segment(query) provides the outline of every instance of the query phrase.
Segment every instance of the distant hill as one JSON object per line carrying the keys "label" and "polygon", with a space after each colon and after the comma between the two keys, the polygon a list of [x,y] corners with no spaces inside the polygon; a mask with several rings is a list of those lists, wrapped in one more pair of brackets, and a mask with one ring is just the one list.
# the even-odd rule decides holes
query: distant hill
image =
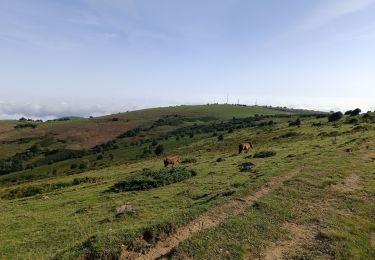
{"label": "distant hill", "polygon": [[228,120],[234,118],[243,118],[258,115],[290,115],[316,113],[318,112],[313,111],[298,110],[257,106],[234,105],[224,104],[214,104],[212,105],[186,105],[145,109],[93,118],[66,117],[44,122],[35,122],[35,128],[27,127],[14,129],[14,127],[22,123],[15,121],[6,121],[0,122],[0,141],[14,141],[23,138],[35,138],[49,135],[53,135],[58,139],[66,142],[69,148],[76,149],[91,148],[98,144],[104,143],[131,129],[149,125],[163,117],[171,115],[175,115],[195,121],[207,122],[217,120]]}

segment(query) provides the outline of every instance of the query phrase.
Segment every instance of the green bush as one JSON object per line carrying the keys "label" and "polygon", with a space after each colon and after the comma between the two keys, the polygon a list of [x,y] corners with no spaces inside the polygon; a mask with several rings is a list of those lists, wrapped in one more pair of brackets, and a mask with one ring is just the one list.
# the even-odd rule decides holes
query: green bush
{"label": "green bush", "polygon": [[260,152],[256,152],[253,157],[254,158],[264,158],[271,157],[276,155],[276,152],[272,151],[258,151]]}
{"label": "green bush", "polygon": [[300,118],[298,118],[294,121],[289,122],[289,126],[300,126],[301,125],[301,121]]}
{"label": "green bush", "polygon": [[329,115],[328,120],[330,122],[335,122],[341,119],[343,116],[342,112],[338,111],[340,112],[336,112]]}
{"label": "green bush", "polygon": [[164,153],[164,146],[160,144],[161,145],[158,145],[155,149],[155,154],[158,156]]}
{"label": "green bush", "polygon": [[197,175],[197,174],[194,170],[190,170],[183,167],[174,167],[170,168],[165,168],[158,171],[153,171],[146,168],[137,174],[115,184],[109,191],[115,192],[130,191],[134,191],[147,190],[179,182],[188,179]]}

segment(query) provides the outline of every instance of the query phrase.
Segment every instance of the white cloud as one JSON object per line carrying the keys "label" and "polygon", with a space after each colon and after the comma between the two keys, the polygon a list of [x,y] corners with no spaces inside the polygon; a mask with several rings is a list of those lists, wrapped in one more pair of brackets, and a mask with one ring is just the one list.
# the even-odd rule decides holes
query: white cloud
{"label": "white cloud", "polygon": [[0,102],[0,118],[18,118],[22,116],[33,118],[37,118],[46,119],[63,117],[68,116],[79,116],[100,115],[108,114],[114,112],[106,107],[99,105],[82,105],[78,103],[59,102],[53,103],[19,103]]}

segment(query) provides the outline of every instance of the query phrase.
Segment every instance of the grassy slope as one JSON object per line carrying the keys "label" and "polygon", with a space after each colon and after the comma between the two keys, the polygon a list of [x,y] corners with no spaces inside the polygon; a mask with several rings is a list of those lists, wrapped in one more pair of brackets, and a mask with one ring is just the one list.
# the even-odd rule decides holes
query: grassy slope
{"label": "grassy slope", "polygon": [[[321,256],[325,254],[335,258],[349,257],[360,258],[374,258],[375,251],[370,245],[370,235],[375,229],[373,218],[375,193],[374,165],[369,155],[366,160],[361,156],[367,156],[374,146],[375,131],[352,132],[353,125],[343,125],[338,128],[326,123],[320,128],[310,126],[312,122],[326,121],[326,119],[303,120],[302,128],[288,127],[285,121],[271,128],[253,128],[238,130],[231,134],[225,134],[224,142],[217,142],[216,138],[206,134],[195,135],[193,139],[186,137],[178,141],[170,139],[162,142],[168,149],[185,157],[194,157],[198,162],[187,166],[198,171],[198,176],[183,182],[148,191],[120,193],[104,193],[111,185],[145,167],[156,169],[162,168],[162,160],[153,158],[71,176],[60,176],[27,184],[15,184],[12,188],[50,183],[67,183],[78,177],[97,177],[100,181],[68,187],[42,195],[14,200],[0,200],[0,206],[3,210],[0,219],[2,230],[0,234],[0,258],[44,258],[60,252],[66,258],[76,257],[83,252],[80,247],[84,241],[91,251],[116,250],[116,244],[131,243],[140,230],[167,223],[173,227],[183,225],[186,221],[209,208],[257,189],[273,176],[281,175],[304,163],[306,167],[302,174],[291,181],[287,185],[262,199],[256,207],[249,208],[244,214],[230,219],[216,229],[204,231],[181,245],[173,255],[177,258],[188,255],[198,258],[240,258],[244,255],[259,256],[270,243],[287,237],[288,231],[283,229],[284,222],[296,222],[300,224],[314,224],[319,231],[319,237],[325,243],[313,242],[312,247],[304,251],[307,256]],[[256,150],[273,150],[277,152],[276,157],[252,159],[259,174],[240,173],[236,164],[247,160],[245,155],[236,155],[238,142],[252,140],[256,145]],[[360,178],[362,187],[349,193],[339,192],[334,188],[352,173],[354,168]],[[138,209],[136,214],[119,218],[115,216],[114,207],[127,203]],[[338,138],[326,136],[318,137],[318,133],[339,131]],[[369,149],[359,150],[365,137],[370,137]],[[299,134],[290,138],[279,138],[284,134],[292,131]],[[229,196],[222,195],[229,191],[236,192]],[[218,157],[224,158],[223,162],[215,162]],[[10,187],[0,187],[0,193]],[[350,154],[345,149],[354,149]],[[322,205],[322,201],[331,203]]]}
{"label": "grassy slope", "polygon": [[[13,129],[17,122],[13,121],[4,121],[0,122],[0,141],[9,140],[16,140],[20,138],[31,137],[40,137],[51,134],[56,136],[56,138],[64,140],[68,142],[68,147],[75,149],[90,148],[100,143],[104,143],[113,139],[127,130],[149,124],[151,121],[156,120],[163,116],[177,114],[186,117],[211,117],[211,119],[229,119],[235,116],[239,118],[252,116],[256,114],[262,115],[285,114],[292,114],[292,112],[287,112],[261,107],[225,105],[198,105],[194,106],[184,106],[168,107],[147,109],[122,113],[91,119],[74,119],[67,121],[56,121],[41,123],[36,123],[38,128],[32,129],[28,128],[22,129]],[[119,121],[112,122],[113,117],[119,118]]]}

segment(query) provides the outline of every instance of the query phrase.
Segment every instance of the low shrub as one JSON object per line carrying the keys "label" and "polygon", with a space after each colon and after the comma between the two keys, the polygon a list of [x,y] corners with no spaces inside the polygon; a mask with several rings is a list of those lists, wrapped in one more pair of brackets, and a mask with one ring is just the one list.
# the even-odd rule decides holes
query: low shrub
{"label": "low shrub", "polygon": [[260,152],[256,152],[253,157],[254,158],[264,158],[271,157],[276,155],[276,152],[274,151],[258,151]]}
{"label": "low shrub", "polygon": [[23,124],[19,124],[14,127],[15,129],[26,128],[33,128],[33,129],[37,127],[37,125],[32,123],[25,123]]}
{"label": "low shrub", "polygon": [[154,151],[157,156],[158,156],[164,153],[164,146],[160,144],[157,146],[156,147]]}
{"label": "low shrub", "polygon": [[301,125],[301,121],[300,118],[298,118],[294,121],[289,122],[289,126],[300,126]]}
{"label": "low shrub", "polygon": [[340,112],[337,112],[333,113],[328,116],[328,121],[331,122],[335,122],[341,119],[343,116],[342,112],[338,111]]}
{"label": "low shrub", "polygon": [[186,168],[182,167],[173,167],[171,168],[166,168],[156,171],[146,168],[137,174],[127,178],[126,179],[115,184],[115,185],[108,190],[114,192],[133,191],[147,190],[151,189],[156,188],[174,183],[180,182],[184,180],[188,179],[197,175],[197,174],[194,170],[190,170]]}

